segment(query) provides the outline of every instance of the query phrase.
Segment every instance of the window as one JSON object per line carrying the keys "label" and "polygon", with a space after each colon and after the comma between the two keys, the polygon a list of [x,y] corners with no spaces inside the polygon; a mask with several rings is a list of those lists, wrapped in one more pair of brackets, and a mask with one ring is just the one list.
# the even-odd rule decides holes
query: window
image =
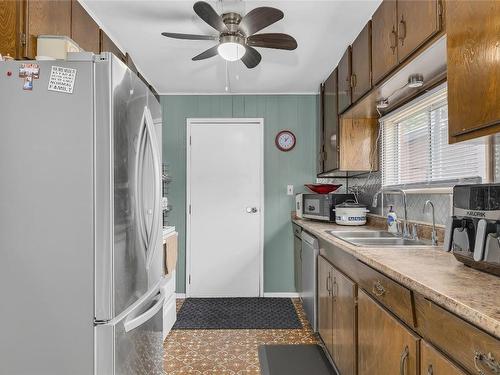
{"label": "window", "polygon": [[446,85],[442,85],[398,110],[385,116],[380,119],[382,145],[381,158],[382,186],[421,185],[434,184],[449,185],[461,181],[472,180],[479,183],[486,178],[487,172],[486,166],[487,162],[486,158],[487,148],[485,139],[460,142],[456,144],[448,144],[447,90]]}

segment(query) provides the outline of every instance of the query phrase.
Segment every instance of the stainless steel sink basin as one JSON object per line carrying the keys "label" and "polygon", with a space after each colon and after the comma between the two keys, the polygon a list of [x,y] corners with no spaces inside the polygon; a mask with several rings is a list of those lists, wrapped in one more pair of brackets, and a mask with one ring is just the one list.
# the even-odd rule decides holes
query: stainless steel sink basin
{"label": "stainless steel sink basin", "polygon": [[392,246],[427,246],[431,245],[430,241],[417,240],[398,238],[350,238],[345,240],[357,246],[383,247]]}
{"label": "stainless steel sink basin", "polygon": [[388,232],[384,231],[366,230],[361,230],[357,231],[329,231],[329,233],[337,237],[342,238],[398,238],[395,234]]}
{"label": "stainless steel sink basin", "polygon": [[383,247],[398,246],[430,246],[432,242],[422,240],[404,239],[395,235],[395,234],[385,231],[367,230],[360,230],[358,231],[326,231],[330,234],[338,238],[357,246]]}

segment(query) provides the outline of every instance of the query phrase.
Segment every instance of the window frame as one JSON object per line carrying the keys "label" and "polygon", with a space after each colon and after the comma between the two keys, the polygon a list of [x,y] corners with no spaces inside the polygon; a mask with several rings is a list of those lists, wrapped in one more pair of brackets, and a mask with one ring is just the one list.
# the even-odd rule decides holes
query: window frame
{"label": "window frame", "polygon": [[409,194],[451,194],[453,190],[453,186],[459,183],[488,183],[493,182],[495,174],[494,141],[494,136],[488,136],[482,137],[485,143],[485,147],[484,164],[485,162],[484,176],[479,182],[477,178],[469,178],[438,181],[425,181],[406,184],[388,185],[384,185],[383,141],[384,143],[383,126],[383,122],[395,117],[399,114],[413,107],[415,113],[429,106],[430,103],[426,104],[426,100],[433,96],[440,91],[446,88],[446,99],[448,94],[447,89],[447,82],[444,82],[398,108],[385,114],[379,118],[380,144],[379,160],[381,176],[381,185],[382,189],[398,188],[403,190]]}

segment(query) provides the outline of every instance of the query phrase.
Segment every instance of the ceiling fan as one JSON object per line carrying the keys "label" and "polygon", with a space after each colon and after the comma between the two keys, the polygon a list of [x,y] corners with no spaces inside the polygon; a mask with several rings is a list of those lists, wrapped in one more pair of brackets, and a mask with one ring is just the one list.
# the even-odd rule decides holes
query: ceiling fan
{"label": "ceiling fan", "polygon": [[193,40],[209,40],[218,41],[218,44],[192,58],[193,61],[203,60],[219,54],[223,59],[230,61],[240,60],[250,69],[256,67],[261,61],[261,54],[254,47],[259,47],[289,50],[297,49],[297,42],[291,35],[280,33],[271,33],[255,34],[260,30],[282,19],[284,15],[281,10],[270,7],[259,7],[252,10],[244,16],[234,12],[230,12],[219,15],[209,3],[203,1],[199,1],[194,4],[193,8],[196,14],[209,25],[219,32],[219,35],[198,35],[163,32],[162,35],[171,38]]}

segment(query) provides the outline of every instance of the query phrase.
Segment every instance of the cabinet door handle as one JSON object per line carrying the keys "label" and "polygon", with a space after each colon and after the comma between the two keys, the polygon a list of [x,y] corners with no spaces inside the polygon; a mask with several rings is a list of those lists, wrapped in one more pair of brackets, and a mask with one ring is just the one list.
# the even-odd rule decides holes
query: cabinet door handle
{"label": "cabinet door handle", "polygon": [[405,346],[405,347],[402,353],[401,352],[400,363],[400,375],[406,375],[407,371],[407,362],[409,354],[409,350],[408,346]]}
{"label": "cabinet door handle", "polygon": [[488,373],[499,374],[500,374],[500,362],[496,361],[492,353],[485,354],[478,351],[476,351],[474,357],[474,365],[476,369],[480,375],[486,375],[486,374],[479,366],[478,362],[482,363],[489,369]]}
{"label": "cabinet door handle", "polygon": [[428,375],[433,375],[433,367],[431,363],[428,367],[427,374]]}
{"label": "cabinet door handle", "polygon": [[328,295],[331,296],[330,281],[330,274],[328,274],[328,277],[326,279],[326,288],[328,292]]}
{"label": "cabinet door handle", "polygon": [[357,82],[356,77],[356,75],[354,74],[351,75],[350,84],[351,88],[354,88],[355,87]]}
{"label": "cabinet door handle", "polygon": [[375,295],[379,297],[383,296],[386,292],[386,291],[382,284],[378,279],[373,285],[372,290],[372,291]]}
{"label": "cabinet door handle", "polygon": [[394,55],[396,50],[397,44],[397,35],[396,28],[393,24],[393,26],[392,30],[389,35],[390,41],[390,47],[392,51],[392,52]]}
{"label": "cabinet door handle", "polygon": [[406,20],[405,22],[403,15],[400,22],[399,23],[398,33],[399,31],[399,39],[401,43],[402,47],[404,44],[404,40],[406,37]]}
{"label": "cabinet door handle", "polygon": [[333,282],[333,286],[332,291],[334,298],[337,298],[338,296],[338,284],[336,280],[336,277],[334,277]]}

